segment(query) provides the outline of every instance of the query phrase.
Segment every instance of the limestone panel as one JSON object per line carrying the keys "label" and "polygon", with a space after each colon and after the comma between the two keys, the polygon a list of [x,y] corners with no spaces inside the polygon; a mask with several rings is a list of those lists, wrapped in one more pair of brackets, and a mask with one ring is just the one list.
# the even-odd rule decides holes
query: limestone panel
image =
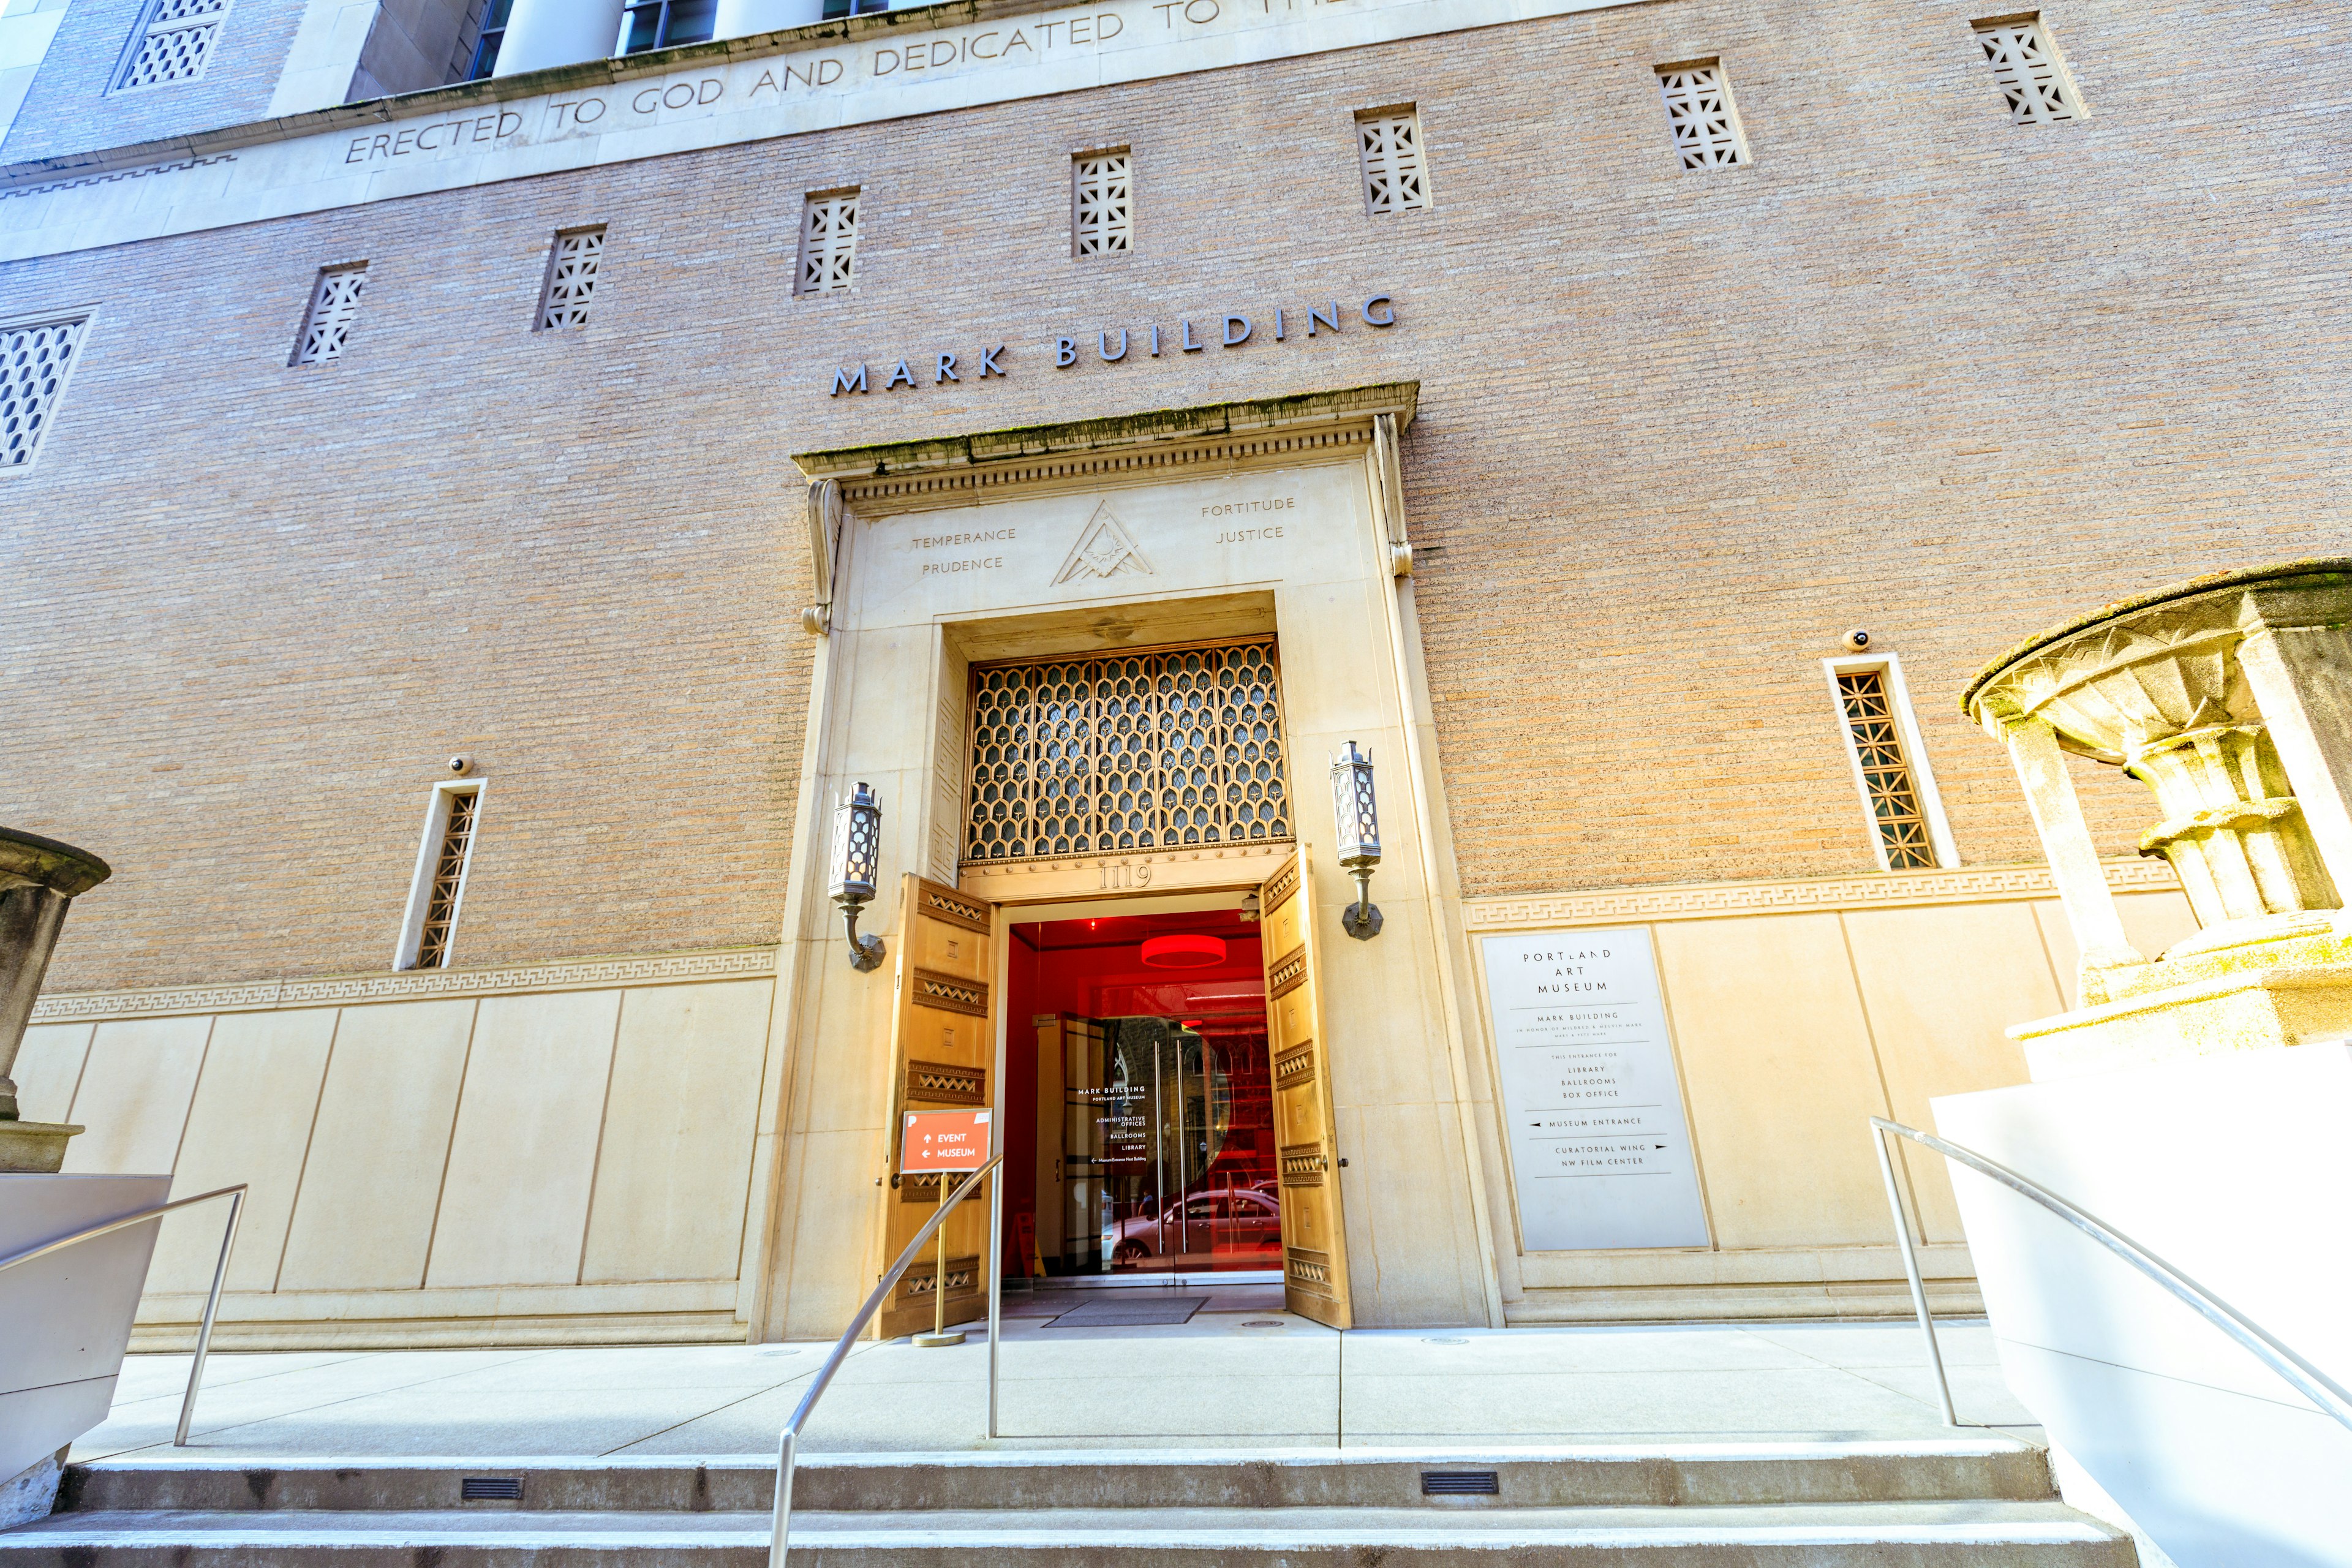
{"label": "limestone panel", "polygon": [[738,1273],[772,984],[765,981],[633,989],[622,1002],[582,1275],[587,1283],[730,1279]]}
{"label": "limestone panel", "polygon": [[[223,1015],[216,1021],[192,1104],[174,1175],[173,1196],[184,1197],[239,1182],[248,1184],[228,1281],[231,1290],[269,1290],[276,1281],[338,1018],[336,1008]],[[149,1292],[201,1291],[209,1287],[226,1216],[226,1200],[217,1200],[170,1215],[164,1223],[149,1275]]]}
{"label": "limestone panel", "polygon": [[68,1119],[89,1129],[69,1143],[63,1168],[67,1172],[160,1173],[173,1171],[214,1018],[209,1016],[108,1021],[97,1025]]}
{"label": "limestone panel", "polygon": [[436,1000],[342,1009],[278,1279],[284,1290],[415,1289],[423,1280],[477,1004],[467,1000]]}
{"label": "limestone panel", "polygon": [[[2028,1076],[2022,1050],[2003,1033],[2008,1026],[2059,1011],[2061,998],[2032,907],[2019,902],[1848,912],[1844,917],[1855,972],[1895,1120],[1932,1132],[1930,1098],[2025,1082]],[[1964,1240],[1944,1158],[1906,1141],[1897,1143],[1928,1239],[1951,1242]]]}
{"label": "limestone panel", "polygon": [[95,1026],[92,1023],[31,1026],[26,1030],[10,1076],[16,1086],[21,1119],[30,1121],[65,1122],[72,1105]]}
{"label": "limestone panel", "polygon": [[622,991],[609,991],[484,998],[479,1007],[426,1279],[431,1287],[578,1282]]}
{"label": "limestone panel", "polygon": [[1886,1110],[1837,915],[1811,914],[1662,924],[1655,928],[1660,964],[1716,1242],[1721,1248],[1851,1245],[1888,1240],[1883,1188],[1867,1141],[1867,1117]]}

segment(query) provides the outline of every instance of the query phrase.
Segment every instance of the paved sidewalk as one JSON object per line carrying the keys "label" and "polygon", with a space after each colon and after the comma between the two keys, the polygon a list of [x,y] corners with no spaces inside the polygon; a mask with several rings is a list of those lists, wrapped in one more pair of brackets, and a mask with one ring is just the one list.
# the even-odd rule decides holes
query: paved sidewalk
{"label": "paved sidewalk", "polygon": [[[1002,1358],[1002,1447],[1297,1447],[1499,1444],[1621,1440],[1918,1437],[1944,1434],[1915,1324],[1875,1322],[1334,1331],[1275,1310],[1202,1311],[1184,1326],[1055,1330],[1031,1319],[1009,1320]],[[793,1345],[215,1353],[198,1403],[189,1457],[683,1456],[767,1453],[827,1347]],[[859,1347],[829,1391],[810,1431],[809,1451],[939,1450],[985,1447],[986,1347],[979,1334],[955,1350],[917,1350],[903,1341]],[[167,1452],[188,1363],[186,1355],[137,1355],[127,1361],[109,1420],[73,1447],[75,1458]],[[1987,1328],[1963,1321],[1941,1331],[1961,1416],[2036,1442],[2041,1435],[2002,1383]]]}

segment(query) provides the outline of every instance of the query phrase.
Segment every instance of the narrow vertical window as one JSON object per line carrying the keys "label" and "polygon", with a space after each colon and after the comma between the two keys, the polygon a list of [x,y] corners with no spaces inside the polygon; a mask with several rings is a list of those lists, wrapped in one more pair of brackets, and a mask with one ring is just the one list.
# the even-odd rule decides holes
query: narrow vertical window
{"label": "narrow vertical window", "polygon": [[366,278],[366,267],[364,263],[320,269],[291,363],[296,365],[320,363],[338,359],[344,352]]}
{"label": "narrow vertical window", "polygon": [[484,79],[492,76],[509,20],[514,0],[489,0],[481,20],[471,52],[461,79],[467,80]]}
{"label": "narrow vertical window", "polygon": [[559,233],[551,245],[537,323],[540,331],[584,326],[588,321],[590,304],[597,283],[606,229],[603,226]]}
{"label": "narrow vertical window", "polygon": [[1073,161],[1073,213],[1074,254],[1080,257],[1131,250],[1132,234],[1132,170],[1129,152],[1119,150],[1076,155]]}
{"label": "narrow vertical window", "polygon": [[1431,204],[1422,132],[1415,107],[1408,105],[1359,112],[1357,119],[1359,151],[1368,211],[1375,216],[1430,207]]}
{"label": "narrow vertical window", "polygon": [[151,0],[142,16],[134,42],[126,48],[124,61],[114,84],[117,91],[196,79],[203,74],[216,43],[228,6],[228,0]]}
{"label": "narrow vertical window", "polygon": [[87,316],[0,326],[0,473],[29,467],[34,460],[77,356],[88,320]]}
{"label": "narrow vertical window", "polygon": [[1922,752],[1898,668],[1891,660],[1832,661],[1827,667],[1838,703],[1850,758],[1874,837],[1874,847],[1883,869],[1900,871],[1958,864]]}
{"label": "narrow vertical window", "polygon": [[478,784],[445,784],[436,789],[430,807],[394,967],[400,969],[447,967],[463,899],[478,814],[480,789]]}
{"label": "narrow vertical window", "polygon": [[856,245],[857,239],[859,191],[854,190],[812,194],[804,201],[796,293],[808,294],[845,290],[853,282]]}
{"label": "narrow vertical window", "polygon": [[717,6],[716,0],[635,0],[625,7],[619,53],[628,55],[709,40],[713,35]]}
{"label": "narrow vertical window", "polygon": [[1750,162],[1732,100],[1727,75],[1718,59],[1655,67],[1673,141],[1685,171],[1738,165]]}
{"label": "narrow vertical window", "polygon": [[1972,24],[2015,124],[2036,124],[2078,120],[2087,117],[2063,61],[2037,14],[1984,20]]}

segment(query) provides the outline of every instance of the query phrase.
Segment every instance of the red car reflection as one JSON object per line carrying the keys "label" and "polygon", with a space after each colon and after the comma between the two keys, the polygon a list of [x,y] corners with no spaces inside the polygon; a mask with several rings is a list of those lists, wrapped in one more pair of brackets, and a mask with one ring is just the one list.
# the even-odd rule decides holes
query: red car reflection
{"label": "red car reflection", "polygon": [[1113,1261],[1126,1263],[1154,1256],[1279,1251],[1281,1245],[1279,1205],[1276,1197],[1252,1189],[1197,1194],[1171,1206],[1161,1215],[1141,1215],[1118,1224]]}

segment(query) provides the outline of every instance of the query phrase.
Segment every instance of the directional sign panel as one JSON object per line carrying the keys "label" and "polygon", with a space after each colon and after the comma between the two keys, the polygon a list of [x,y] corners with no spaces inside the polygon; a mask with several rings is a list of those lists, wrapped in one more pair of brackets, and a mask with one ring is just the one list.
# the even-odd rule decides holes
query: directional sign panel
{"label": "directional sign panel", "polygon": [[1649,931],[1633,927],[1485,937],[1483,950],[1510,1139],[1524,1247],[1529,1251],[1706,1246],[1709,1237],[1695,1171],[1679,1080],[1665,1022]]}
{"label": "directional sign panel", "polygon": [[979,1169],[990,1158],[991,1112],[985,1109],[975,1110],[907,1111],[904,1120],[901,1172],[971,1171]]}

